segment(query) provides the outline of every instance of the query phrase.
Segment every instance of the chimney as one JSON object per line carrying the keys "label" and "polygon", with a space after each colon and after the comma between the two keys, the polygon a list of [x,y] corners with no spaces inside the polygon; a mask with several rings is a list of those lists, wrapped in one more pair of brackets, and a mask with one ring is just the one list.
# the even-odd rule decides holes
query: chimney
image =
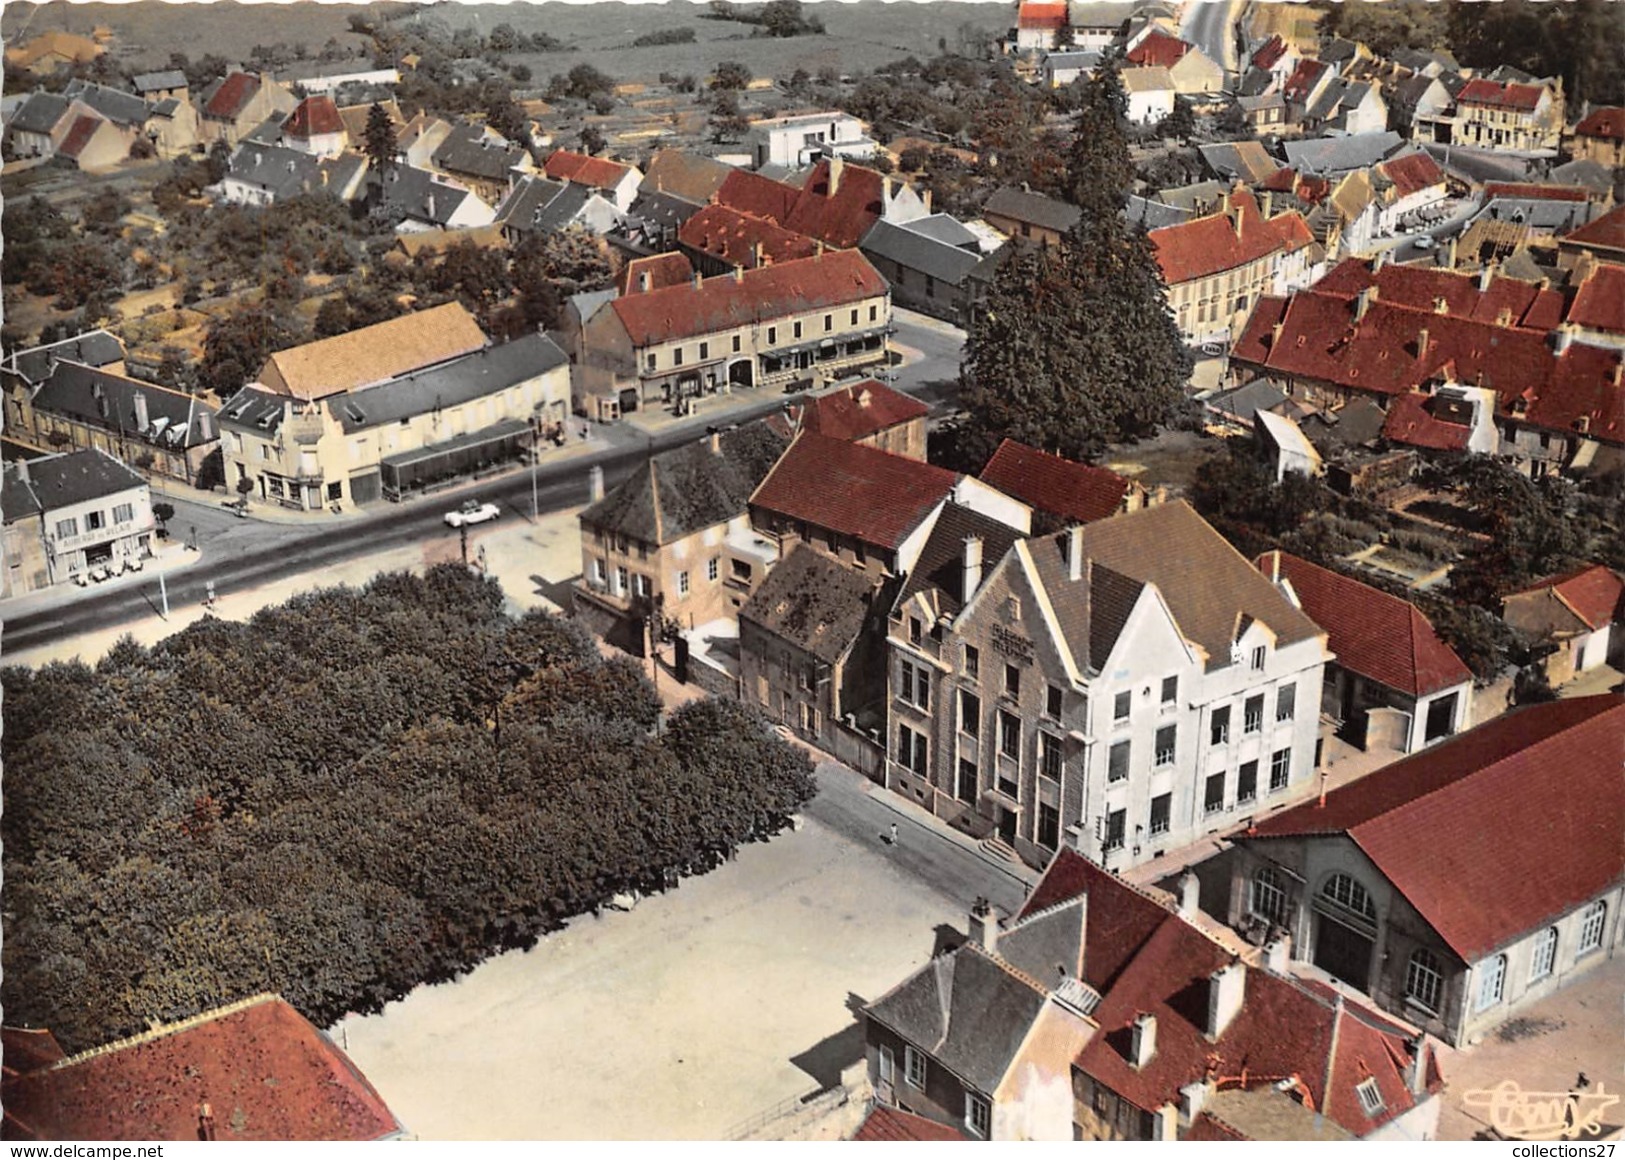
{"label": "chimney", "polygon": [[201,441],[206,442],[213,440],[215,436],[213,430],[213,415],[206,410],[200,410],[198,414],[198,428]]}
{"label": "chimney", "polygon": [[427,216],[432,220],[435,216],[435,200],[434,195],[431,191],[427,198]]}
{"label": "chimney", "polygon": [[700,271],[696,270],[693,275],[692,285],[695,290],[699,290],[702,285],[702,275]]}
{"label": "chimney", "polygon": [[1068,574],[1069,581],[1076,582],[1082,578],[1084,568],[1082,539],[1083,535],[1083,525],[1078,525],[1068,530],[1067,550]]}
{"label": "chimney", "polygon": [[1426,1091],[1426,1064],[1428,1050],[1425,1035],[1419,1034],[1407,1043],[1409,1058],[1405,1072],[1407,1087],[1413,1095],[1420,1096]]}
{"label": "chimney", "polygon": [[1372,302],[1378,299],[1379,295],[1377,287],[1373,285],[1360,290],[1356,303],[1355,321],[1361,321],[1365,317]]}
{"label": "chimney", "polygon": [[1261,194],[1260,208],[1263,217],[1268,218],[1272,216],[1273,198],[1273,191],[1269,190],[1264,190]]}
{"label": "chimney", "polygon": [[1426,326],[1419,329],[1417,341],[1417,357],[1419,360],[1425,358],[1428,352],[1430,337],[1429,329]]}
{"label": "chimney", "polygon": [[16,463],[16,472],[18,480],[23,483],[30,483],[30,478],[27,460],[18,460]]}
{"label": "chimney", "polygon": [[1379,271],[1388,264],[1391,256],[1391,251],[1386,249],[1378,251],[1373,262],[1373,271]]}
{"label": "chimney", "polygon": [[996,953],[999,930],[997,913],[985,897],[977,897],[973,902],[969,923],[969,933],[971,940],[988,953]]}
{"label": "chimney", "polygon": [[1155,1054],[1156,1042],[1156,1017],[1149,1013],[1142,1013],[1136,1017],[1131,1027],[1130,1062],[1138,1071],[1148,1066]]}
{"label": "chimney", "polygon": [[743,284],[743,279],[744,267],[737,265],[732,270],[733,279],[736,284]]}
{"label": "chimney", "polygon": [[147,400],[144,391],[134,391],[133,400],[136,431],[143,433],[148,429],[150,419]]}
{"label": "chimney", "polygon": [[1200,881],[1194,871],[1186,870],[1179,880],[1179,898],[1178,913],[1181,918],[1188,920],[1194,917],[1199,908]]}
{"label": "chimney", "polygon": [[1433,306],[1433,313],[1441,315],[1448,315],[1448,300],[1443,296],[1439,296],[1434,299]]}
{"label": "chimney", "polygon": [[1218,1040],[1230,1026],[1243,1007],[1245,992],[1246,968],[1238,958],[1234,960],[1209,977],[1208,1009],[1206,1035],[1211,1040]]}
{"label": "chimney", "polygon": [[1510,308],[1502,306],[1498,311],[1496,319],[1496,325],[1500,327],[1510,326],[1512,319],[1512,312]]}
{"label": "chimney", "polygon": [[983,542],[979,537],[971,535],[965,537],[963,543],[962,568],[962,602],[968,602],[979,587],[983,571]]}
{"label": "chimney", "polygon": [[1553,349],[1556,354],[1561,355],[1566,352],[1573,340],[1576,328],[1571,323],[1563,322],[1553,332]]}
{"label": "chimney", "polygon": [[1279,548],[1271,552],[1271,579],[1272,583],[1279,584],[1280,578],[1281,553]]}
{"label": "chimney", "polygon": [[638,272],[637,283],[638,292],[648,292],[651,288],[652,281],[650,273],[646,270]]}
{"label": "chimney", "polygon": [[845,162],[838,156],[833,156],[829,162],[828,197],[833,199],[837,193]]}
{"label": "chimney", "polygon": [[763,247],[760,241],[752,243],[752,264],[753,268],[759,268],[763,266]]}
{"label": "chimney", "polygon": [[1448,239],[1446,254],[1447,259],[1446,264],[1448,268],[1454,269],[1457,264],[1457,258],[1458,238],[1453,235]]}
{"label": "chimney", "polygon": [[1290,958],[1291,938],[1289,934],[1283,933],[1267,943],[1264,949],[1264,960],[1266,968],[1274,974],[1283,975],[1287,973]]}
{"label": "chimney", "polygon": [[1480,293],[1488,292],[1495,275],[1496,262],[1488,262],[1479,270],[1478,289]]}
{"label": "chimney", "polygon": [[1180,1087],[1180,1120],[1188,1126],[1202,1111],[1209,1093],[1209,1084],[1204,1081],[1196,1081]]}
{"label": "chimney", "polygon": [[921,196],[923,207],[927,215],[931,214],[932,200],[932,190],[928,187],[922,191]]}

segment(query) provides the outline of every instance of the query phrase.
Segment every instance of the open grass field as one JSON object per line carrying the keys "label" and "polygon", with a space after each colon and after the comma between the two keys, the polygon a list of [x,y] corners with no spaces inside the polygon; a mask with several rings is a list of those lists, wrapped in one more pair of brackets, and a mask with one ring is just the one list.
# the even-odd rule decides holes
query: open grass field
{"label": "open grass field", "polygon": [[[808,3],[807,13],[825,22],[828,34],[788,39],[752,38],[753,26],[705,19],[706,5],[676,0],[666,3],[515,3],[507,5],[434,4],[423,7],[455,28],[469,26],[485,29],[503,21],[524,32],[546,31],[572,47],[568,52],[512,55],[509,60],[529,64],[539,81],[586,61],[622,82],[654,81],[660,73],[707,75],[720,60],[739,60],[760,77],[786,76],[799,67],[813,73],[827,67],[850,75],[912,53],[924,57],[937,53],[939,38],[955,47],[962,28],[983,38],[1002,32],[1011,22],[1011,5],[999,2],[879,2],[875,0]],[[348,16],[368,10],[364,5],[316,4],[163,3],[151,0],[128,4],[6,3],[0,17],[0,32],[8,42],[52,28],[87,34],[98,25],[110,26],[118,37],[112,47],[122,61],[139,68],[163,67],[174,50],[195,58],[211,52],[241,62],[257,44],[306,44],[313,54],[332,36],[347,45],[364,46],[366,40],[348,31]],[[695,29],[695,44],[631,48],[631,41],[648,32],[687,27]]]}

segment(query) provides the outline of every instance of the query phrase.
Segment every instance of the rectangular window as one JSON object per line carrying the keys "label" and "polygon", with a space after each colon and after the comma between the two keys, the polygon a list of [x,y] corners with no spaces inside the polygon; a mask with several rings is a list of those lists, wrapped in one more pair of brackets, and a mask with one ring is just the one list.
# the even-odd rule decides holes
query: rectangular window
{"label": "rectangular window", "polygon": [[652,584],[650,578],[643,574],[635,574],[634,578],[636,590],[638,595],[644,597],[649,597],[652,593]]}
{"label": "rectangular window", "polygon": [[1369,1116],[1374,1116],[1385,1108],[1385,1100],[1378,1086],[1375,1078],[1369,1078],[1356,1085],[1356,1092],[1363,1111]]}
{"label": "rectangular window", "polygon": [[802,338],[802,324],[799,320],[793,323],[793,338],[798,340]]}
{"label": "rectangular window", "polygon": [[1000,751],[1003,756],[1011,759],[1020,760],[1020,740],[1021,726],[1019,718],[1009,712],[999,711],[1000,729]]}
{"label": "rectangular window", "polygon": [[1238,771],[1237,794],[1237,805],[1253,802],[1256,798],[1257,786],[1258,761],[1254,760],[1243,763]]}
{"label": "rectangular window", "polygon": [[959,761],[956,789],[956,796],[961,802],[974,803],[976,799],[978,787],[978,776],[976,764],[962,757]]}
{"label": "rectangular window", "polygon": [[[905,675],[904,680],[905,689],[912,685],[912,695],[905,694],[904,700],[922,710],[928,710],[930,706],[930,673],[926,667],[914,665],[906,660],[902,662]],[[912,672],[912,682],[908,677]]]}
{"label": "rectangular window", "polygon": [[1037,841],[1039,845],[1053,849],[1059,846],[1059,816],[1057,806],[1040,803],[1038,813]]}
{"label": "rectangular window", "polygon": [[1053,720],[1059,721],[1062,716],[1064,694],[1062,689],[1058,686],[1051,684],[1047,686],[1046,713]]}
{"label": "rectangular window", "polygon": [[657,368],[657,356],[656,352],[649,352],[646,356],[646,369],[652,371]]}
{"label": "rectangular window", "polygon": [[707,577],[709,582],[716,582],[719,577],[719,558],[713,557],[707,562]]}
{"label": "rectangular window", "polygon": [[1174,705],[1177,701],[1178,679],[1177,675],[1164,678],[1161,687],[1161,705]]}
{"label": "rectangular window", "polygon": [[70,517],[56,521],[56,535],[58,539],[65,539],[76,535],[78,531],[77,518]]}
{"label": "rectangular window", "polygon": [[1114,698],[1114,705],[1113,720],[1117,722],[1127,720],[1131,715],[1132,697],[1132,692],[1118,692]]}
{"label": "rectangular window", "polygon": [[617,594],[623,594],[630,591],[629,576],[627,569],[623,566],[616,566]]}
{"label": "rectangular window", "polygon": [[776,326],[769,326],[767,332],[767,341],[770,345],[776,343]]}
{"label": "rectangular window", "polygon": [[988,1101],[975,1093],[966,1092],[965,1124],[972,1134],[984,1139],[988,1138],[990,1131],[990,1105]]}
{"label": "rectangular window", "polygon": [[1175,762],[1176,752],[1176,742],[1177,726],[1170,725],[1158,729],[1155,738],[1155,766],[1160,767],[1171,765]]}
{"label": "rectangular window", "polygon": [[980,725],[980,698],[966,690],[960,690],[959,697],[960,729],[970,737],[978,737]]}
{"label": "rectangular window", "polygon": [[878,315],[878,307],[872,304],[869,308],[869,321],[872,322],[877,321]]}
{"label": "rectangular window", "polygon": [[1583,912],[1576,953],[1577,958],[1598,949],[1603,945],[1606,922],[1607,904],[1605,900],[1596,900]]}
{"label": "rectangular window", "polygon": [[1122,848],[1125,840],[1126,826],[1126,811],[1123,809],[1111,810],[1107,816],[1106,829],[1104,840],[1104,849],[1108,851]]}
{"label": "rectangular window", "polygon": [[1151,802],[1149,821],[1149,831],[1153,836],[1167,833],[1170,828],[1171,816],[1171,793],[1163,793],[1153,798]]}
{"label": "rectangular window", "polygon": [[1260,694],[1246,699],[1244,710],[1244,733],[1249,734],[1259,733],[1262,729],[1264,713],[1264,696]]}
{"label": "rectangular window", "polygon": [[1222,771],[1208,776],[1205,783],[1204,796],[1204,813],[1209,815],[1222,811],[1224,806],[1225,773]]}
{"label": "rectangular window", "polygon": [[708,342],[702,342],[699,345],[699,358],[703,360],[707,359],[709,356],[708,352],[709,348]]}
{"label": "rectangular window", "polygon": [[684,362],[683,348],[679,346],[674,349],[673,356],[673,366],[682,366]]}
{"label": "rectangular window", "polygon": [[855,327],[859,324],[859,311],[856,309],[852,309],[850,317],[850,324]]}
{"label": "rectangular window", "polygon": [[909,640],[912,645],[918,646],[922,643],[923,627],[921,620],[917,617],[909,617]]}
{"label": "rectangular window", "polygon": [[1210,721],[1210,744],[1215,746],[1226,744],[1229,739],[1230,708],[1226,706],[1214,708]]}
{"label": "rectangular window", "polygon": [[898,725],[896,760],[898,764],[917,774],[925,775],[927,767],[927,741],[925,735],[914,730],[903,724]]}
{"label": "rectangular window", "polygon": [[827,333],[833,331],[833,318],[832,314],[826,314],[824,317],[824,331]]}
{"label": "rectangular window", "polygon": [[605,561],[601,558],[594,558],[592,562],[592,569],[594,582],[601,585],[605,583],[607,578]]}
{"label": "rectangular window", "polygon": [[1130,742],[1125,740],[1114,743],[1109,749],[1108,782],[1118,782],[1126,779],[1129,775]]}
{"label": "rectangular window", "polygon": [[1258,646],[1253,649],[1251,659],[1251,669],[1254,671],[1261,671],[1265,668],[1266,654],[1266,646]]}
{"label": "rectangular window", "polygon": [[741,336],[737,335],[732,336],[732,353],[739,353],[741,350]]}
{"label": "rectangular window", "polygon": [[1063,749],[1061,740],[1046,732],[1039,732],[1040,772],[1046,778],[1059,781],[1063,766]]}
{"label": "rectangular window", "polygon": [[973,646],[967,644],[964,648],[964,666],[966,675],[974,679],[979,678],[979,650]]}
{"label": "rectangular window", "polygon": [[1291,749],[1284,749],[1275,752],[1272,756],[1270,778],[1270,791],[1275,792],[1286,788],[1290,780],[1291,754]]}
{"label": "rectangular window", "polygon": [[85,520],[85,525],[86,531],[95,531],[102,530],[105,526],[105,513],[101,511],[91,511],[86,513]]}
{"label": "rectangular window", "polygon": [[680,596],[688,596],[690,589],[690,575],[688,571],[681,571],[678,575],[678,590]]}
{"label": "rectangular window", "polygon": [[1010,664],[1005,664],[1004,689],[1005,693],[1013,697],[1019,697],[1020,689],[1020,670],[1017,666]]}
{"label": "rectangular window", "polygon": [[912,1087],[923,1090],[926,1085],[926,1058],[923,1053],[911,1046],[904,1046],[905,1080]]}
{"label": "rectangular window", "polygon": [[1293,720],[1295,713],[1295,685],[1286,685],[1277,690],[1276,717],[1276,722],[1283,722]]}

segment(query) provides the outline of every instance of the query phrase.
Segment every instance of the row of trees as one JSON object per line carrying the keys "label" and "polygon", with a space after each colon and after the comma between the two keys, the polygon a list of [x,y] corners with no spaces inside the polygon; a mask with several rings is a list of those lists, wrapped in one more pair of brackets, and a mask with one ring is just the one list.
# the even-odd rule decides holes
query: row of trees
{"label": "row of trees", "polygon": [[423,576],[381,575],[362,591],[340,588],[308,593],[240,624],[208,619],[148,650],[125,640],[93,669],[78,663],[4,671],[7,798],[2,830],[8,914],[1,993],[9,1022],[50,1027],[71,1052],[264,989],[279,991],[320,1026],[350,1011],[371,1011],[423,982],[449,979],[502,948],[522,946],[623,891],[654,891],[715,866],[740,844],[773,835],[812,793],[809,760],[735,702],[695,702],[661,722],[658,701],[632,661],[604,659],[575,624],[541,613],[510,620],[499,587],[450,565]]}

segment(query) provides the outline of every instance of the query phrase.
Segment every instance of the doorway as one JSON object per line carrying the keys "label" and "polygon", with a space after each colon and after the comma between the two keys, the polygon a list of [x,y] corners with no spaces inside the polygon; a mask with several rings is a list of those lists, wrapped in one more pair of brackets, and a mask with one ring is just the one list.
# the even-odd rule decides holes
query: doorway
{"label": "doorway", "polygon": [[1006,844],[1013,847],[1016,840],[1017,824],[1017,813],[999,806],[999,816],[997,826],[997,830],[1000,840]]}
{"label": "doorway", "polygon": [[1336,921],[1323,913],[1317,915],[1315,945],[1313,960],[1315,965],[1341,981],[1362,991],[1368,990],[1370,966],[1374,945],[1373,939]]}

